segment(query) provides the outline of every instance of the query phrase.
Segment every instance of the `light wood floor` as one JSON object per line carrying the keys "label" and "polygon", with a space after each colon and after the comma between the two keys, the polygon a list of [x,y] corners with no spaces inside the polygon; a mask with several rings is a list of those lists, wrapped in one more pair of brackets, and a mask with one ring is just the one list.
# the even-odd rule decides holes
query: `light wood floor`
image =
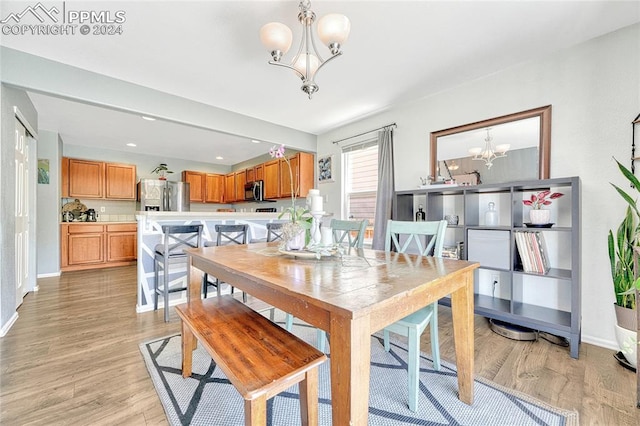
{"label": "light wood floor", "polygon": [[[148,425],[166,424],[166,418],[142,359],[138,346],[143,341],[179,332],[179,322],[174,312],[168,325],[163,322],[162,311],[136,314],[136,267],[125,267],[105,270],[66,273],[60,278],[39,279],[40,291],[28,294],[19,310],[19,319],[0,342],[0,425],[53,424],[117,424]],[[475,360],[475,374],[530,395],[555,406],[578,411],[581,425],[640,425],[640,410],[635,408],[635,375],[617,364],[613,357],[613,351],[586,344],[581,345],[579,361],[570,358],[567,349],[542,340],[535,342],[519,342],[507,339],[490,331],[484,318],[476,317]],[[451,361],[455,359],[452,341],[450,309],[440,308],[440,336],[442,357]],[[428,332],[421,343],[425,352],[430,352]]]}

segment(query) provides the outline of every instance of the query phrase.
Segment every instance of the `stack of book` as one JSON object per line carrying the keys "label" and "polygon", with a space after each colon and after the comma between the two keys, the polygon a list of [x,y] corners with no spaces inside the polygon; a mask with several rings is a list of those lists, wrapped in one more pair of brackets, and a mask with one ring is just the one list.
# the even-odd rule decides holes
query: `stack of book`
{"label": "stack of book", "polygon": [[515,238],[518,254],[521,260],[523,271],[529,273],[533,273],[544,274],[548,273],[550,268],[544,236],[540,231],[515,231]]}

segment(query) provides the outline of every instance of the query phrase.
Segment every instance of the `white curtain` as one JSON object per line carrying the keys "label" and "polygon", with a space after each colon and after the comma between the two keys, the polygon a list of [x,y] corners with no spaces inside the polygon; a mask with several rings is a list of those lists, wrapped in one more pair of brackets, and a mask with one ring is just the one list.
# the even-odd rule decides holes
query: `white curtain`
{"label": "white curtain", "polygon": [[376,201],[376,207],[374,223],[374,232],[372,244],[372,248],[378,250],[384,250],[384,246],[387,221],[392,218],[393,199],[395,187],[394,182],[393,157],[393,126],[388,126],[378,133],[378,189]]}

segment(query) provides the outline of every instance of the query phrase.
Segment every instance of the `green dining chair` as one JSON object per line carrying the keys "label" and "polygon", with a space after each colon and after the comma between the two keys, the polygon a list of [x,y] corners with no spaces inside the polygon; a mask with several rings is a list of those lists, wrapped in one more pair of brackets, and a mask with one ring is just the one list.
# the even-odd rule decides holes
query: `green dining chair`
{"label": "green dining chair", "polygon": [[[330,227],[333,233],[333,239],[335,243],[340,244],[347,242],[349,247],[358,248],[363,248],[364,243],[365,231],[368,221],[364,220],[359,221],[355,220],[344,220],[332,219],[330,223]],[[355,236],[352,234],[355,232]]]}
{"label": "green dining chair", "polygon": [[[351,248],[362,248],[364,243],[365,231],[368,221],[366,220],[344,220],[332,219],[330,223],[330,227],[332,231],[334,243],[341,244],[346,241]],[[324,352],[326,347],[326,331],[317,328],[317,339],[316,346],[319,351]],[[285,328],[288,332],[292,330],[294,316],[288,312],[285,319]],[[355,236],[351,233],[355,231]]]}
{"label": "green dining chair", "polygon": [[[437,324],[437,301],[425,307],[384,328],[384,346],[386,351],[390,351],[389,337],[390,331],[408,338],[408,379],[409,399],[408,406],[411,411],[416,412],[419,389],[419,377],[420,337],[425,328],[430,324],[432,354],[434,370],[440,370],[440,360]],[[400,253],[405,253],[414,248],[415,253],[424,256],[442,257],[444,238],[447,222],[443,220],[439,221],[413,222],[388,220],[385,238],[385,251],[396,251]]]}

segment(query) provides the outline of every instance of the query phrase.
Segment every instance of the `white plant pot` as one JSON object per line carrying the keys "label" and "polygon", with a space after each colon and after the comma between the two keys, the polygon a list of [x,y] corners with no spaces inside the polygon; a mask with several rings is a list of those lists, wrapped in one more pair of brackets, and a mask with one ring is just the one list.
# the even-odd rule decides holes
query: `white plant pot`
{"label": "white plant pot", "polygon": [[296,234],[286,242],[286,246],[287,250],[300,250],[304,248],[305,244],[305,231],[303,228],[301,231]]}
{"label": "white plant pot", "polygon": [[530,222],[533,224],[546,224],[550,223],[550,210],[542,209],[534,209],[530,210]]}
{"label": "white plant pot", "polygon": [[628,330],[619,326],[616,323],[615,328],[615,333],[617,342],[619,347],[627,361],[635,368],[637,368],[637,350],[638,346],[637,337],[637,333],[634,331]]}

